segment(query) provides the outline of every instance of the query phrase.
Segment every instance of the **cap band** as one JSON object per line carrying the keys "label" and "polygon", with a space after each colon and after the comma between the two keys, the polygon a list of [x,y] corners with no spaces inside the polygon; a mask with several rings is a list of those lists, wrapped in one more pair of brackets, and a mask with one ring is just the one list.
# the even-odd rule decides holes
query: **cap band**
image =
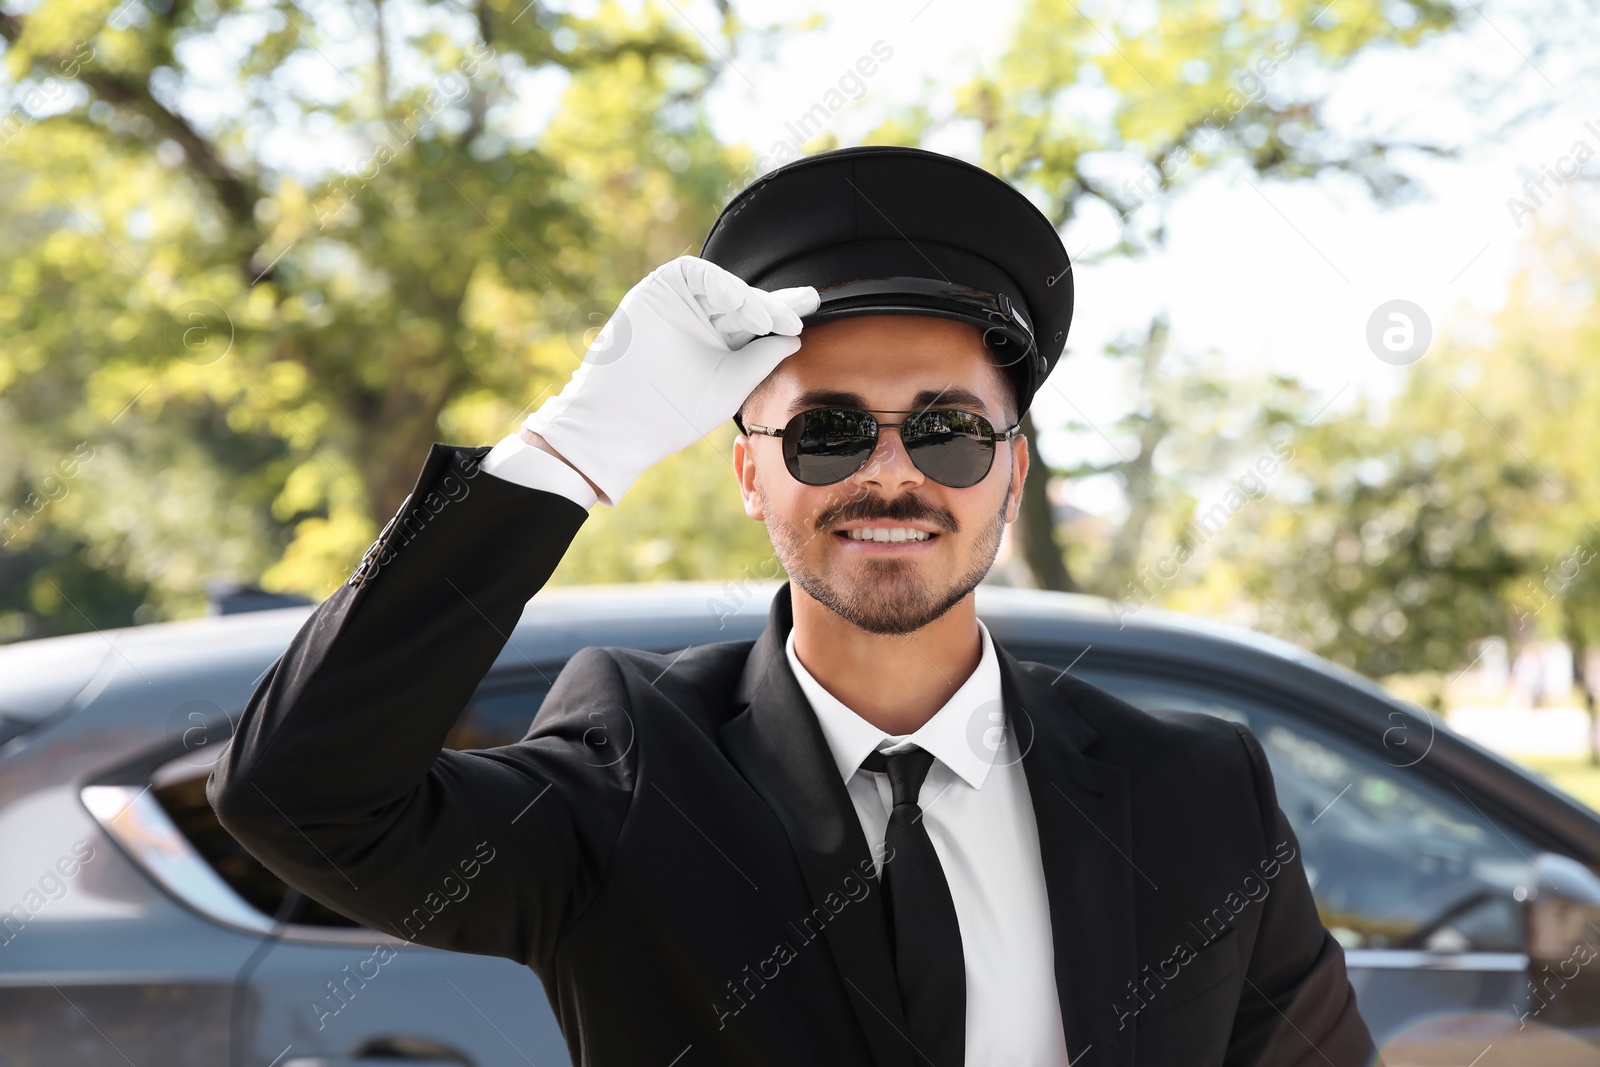
{"label": "cap band", "polygon": [[806,324],[865,314],[930,314],[968,322],[981,328],[990,350],[1003,359],[1002,368],[1027,359],[1042,361],[1029,318],[1021,306],[1006,293],[994,293],[945,281],[912,276],[861,279],[819,287],[820,305],[817,311],[801,320]]}

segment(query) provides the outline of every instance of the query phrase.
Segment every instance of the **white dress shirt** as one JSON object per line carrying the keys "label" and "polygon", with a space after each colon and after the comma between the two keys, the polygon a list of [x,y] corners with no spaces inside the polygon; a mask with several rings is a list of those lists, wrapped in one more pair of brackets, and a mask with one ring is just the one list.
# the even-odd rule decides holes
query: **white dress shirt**
{"label": "white dress shirt", "polygon": [[[1051,918],[1040,855],[1037,825],[1021,758],[1004,718],[999,663],[988,629],[980,620],[981,658],[976,669],[927,723],[910,735],[890,736],[867,722],[825,690],[797,658],[792,629],[785,645],[790,668],[814,711],[877,864],[893,799],[887,774],[866,771],[859,766],[873,749],[891,751],[912,743],[936,757],[919,794],[924,822],[950,888],[960,929],[966,977],[966,1067],[1064,1067],[1068,1064],[1055,978]],[[493,448],[479,469],[515,483],[560,494],[589,509],[599,499],[586,480],[565,462],[511,434]]]}
{"label": "white dress shirt", "polygon": [[983,654],[976,669],[927,723],[910,735],[890,736],[857,715],[821,686],[797,658],[793,629],[785,645],[790,667],[812,707],[852,801],[870,849],[878,853],[893,804],[888,775],[860,769],[869,752],[916,745],[936,757],[918,796],[924,823],[949,885],[960,929],[966,977],[966,1067],[1064,1067],[1068,1062],[1055,978],[1051,920],[1033,806],[1015,739],[1005,727],[999,663],[987,627],[979,620]]}

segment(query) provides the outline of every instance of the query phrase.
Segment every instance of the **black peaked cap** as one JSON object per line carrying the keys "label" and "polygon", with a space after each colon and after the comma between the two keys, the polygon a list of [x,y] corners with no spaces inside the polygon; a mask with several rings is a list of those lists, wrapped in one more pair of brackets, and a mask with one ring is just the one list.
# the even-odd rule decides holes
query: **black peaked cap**
{"label": "black peaked cap", "polygon": [[986,170],[953,157],[921,149],[895,146],[862,146],[817,153],[786,164],[754,180],[725,206],[712,228],[699,255],[764,291],[807,284],[818,288],[822,306],[804,324],[853,315],[894,313],[932,315],[971,322],[985,328],[985,338],[1016,387],[1019,418],[1063,352],[1073,310],[1074,287],[1069,258],[1059,234],[1046,216],[1016,188]]}

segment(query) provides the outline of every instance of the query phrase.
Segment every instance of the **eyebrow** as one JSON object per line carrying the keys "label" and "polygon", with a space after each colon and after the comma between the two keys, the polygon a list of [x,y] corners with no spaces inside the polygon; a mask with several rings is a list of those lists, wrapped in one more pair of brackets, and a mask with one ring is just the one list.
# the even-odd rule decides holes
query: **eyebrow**
{"label": "eyebrow", "polygon": [[[950,386],[942,389],[925,389],[918,392],[912,400],[912,410],[919,410],[935,406],[952,406],[972,409],[989,418],[991,413],[981,397],[964,387]],[[870,409],[865,398],[857,393],[833,389],[819,388],[803,392],[790,403],[787,415],[792,416],[804,410],[826,406],[840,406]]]}

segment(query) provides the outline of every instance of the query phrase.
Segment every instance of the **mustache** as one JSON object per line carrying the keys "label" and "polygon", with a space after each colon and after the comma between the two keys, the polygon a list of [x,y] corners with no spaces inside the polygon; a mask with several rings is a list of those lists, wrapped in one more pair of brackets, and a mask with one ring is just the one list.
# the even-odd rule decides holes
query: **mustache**
{"label": "mustache", "polygon": [[873,496],[847,502],[825,514],[818,520],[818,529],[827,530],[850,522],[883,520],[887,522],[901,522],[922,521],[933,525],[945,532],[953,532],[958,527],[955,518],[948,510],[932,506],[914,496],[906,495],[887,501]]}

